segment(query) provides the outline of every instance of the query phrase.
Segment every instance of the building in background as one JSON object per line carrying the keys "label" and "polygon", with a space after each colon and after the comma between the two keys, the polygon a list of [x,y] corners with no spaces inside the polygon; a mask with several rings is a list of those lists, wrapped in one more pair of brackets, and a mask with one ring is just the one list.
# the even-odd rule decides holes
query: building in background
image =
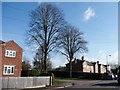
{"label": "building in background", "polygon": [[[72,60],[72,70],[75,71],[85,72],[92,73],[104,73],[111,72],[111,67],[107,65],[100,64],[99,61],[95,62],[90,62],[86,60],[85,61],[83,56],[80,61],[80,59],[76,59],[76,57],[73,62]],[[66,70],[69,70],[69,63],[67,63],[66,66]]]}
{"label": "building in background", "polygon": [[0,77],[20,77],[21,75],[22,60],[22,48],[16,43],[12,40],[11,40],[7,42],[1,41],[0,42]]}

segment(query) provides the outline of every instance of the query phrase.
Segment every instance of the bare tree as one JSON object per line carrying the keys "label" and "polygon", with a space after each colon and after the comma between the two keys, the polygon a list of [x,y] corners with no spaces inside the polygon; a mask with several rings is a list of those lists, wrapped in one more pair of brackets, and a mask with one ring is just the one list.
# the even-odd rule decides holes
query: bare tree
{"label": "bare tree", "polygon": [[85,41],[83,37],[83,33],[79,31],[79,29],[75,27],[70,25],[66,25],[66,28],[63,30],[59,32],[60,38],[58,45],[60,49],[61,47],[60,51],[62,54],[66,56],[68,61],[69,61],[70,69],[70,77],[72,77],[72,61],[75,55],[75,53],[79,52],[78,51],[82,52],[80,51],[87,51],[87,47],[86,46],[87,42]]}
{"label": "bare tree", "polygon": [[40,71],[44,71],[44,54],[40,48],[39,48],[36,53],[34,59],[33,64],[35,69],[36,68],[40,70]]}
{"label": "bare tree", "polygon": [[30,30],[27,31],[27,44],[31,45],[36,44],[39,46],[44,54],[44,69],[46,73],[47,71],[46,61],[48,57],[48,55],[49,53],[54,50],[56,46],[55,43],[56,45],[56,41],[58,38],[58,31],[62,29],[64,26],[64,19],[63,15],[64,16],[62,12],[59,8],[54,5],[47,3],[41,3],[39,7],[33,11],[32,11],[30,15],[31,19],[30,24]]}
{"label": "bare tree", "polygon": [[30,63],[28,59],[28,57],[27,59],[24,55],[23,59],[24,61],[22,63],[22,71],[28,71],[31,67]]}
{"label": "bare tree", "polygon": [[[44,72],[44,54],[40,48],[39,48],[35,55],[33,63],[34,67],[34,68],[38,69],[42,72]],[[48,57],[46,61],[47,69],[47,70],[51,70],[52,68],[52,63]]]}

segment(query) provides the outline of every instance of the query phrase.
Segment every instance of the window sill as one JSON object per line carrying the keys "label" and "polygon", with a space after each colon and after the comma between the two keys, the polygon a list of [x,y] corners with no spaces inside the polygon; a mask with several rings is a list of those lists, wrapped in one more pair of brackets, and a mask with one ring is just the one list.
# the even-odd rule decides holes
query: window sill
{"label": "window sill", "polygon": [[2,74],[5,75],[15,75],[13,74]]}

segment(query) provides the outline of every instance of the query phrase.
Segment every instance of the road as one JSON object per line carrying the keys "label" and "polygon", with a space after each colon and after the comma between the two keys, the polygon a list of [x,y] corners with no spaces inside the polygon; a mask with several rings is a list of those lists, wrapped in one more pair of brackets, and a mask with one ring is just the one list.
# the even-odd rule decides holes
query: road
{"label": "road", "polygon": [[96,89],[103,90],[101,89],[105,88],[105,90],[120,90],[120,86],[117,85],[117,80],[69,80],[67,84],[66,84],[55,86],[43,88],[31,89],[26,89],[29,90],[71,90],[76,89],[74,90],[79,89],[83,89],[81,90],[86,89],[84,90],[89,89],[91,88],[91,90],[98,90]]}
{"label": "road", "polygon": [[67,80],[67,83],[65,83],[61,85],[55,85],[54,87],[54,85],[51,87],[40,88],[36,88],[22,89],[2,89],[5,90],[75,90],[73,89],[77,90],[75,89],[82,90],[87,90],[87,89],[91,90],[89,89],[94,90],[105,90],[103,89],[108,90],[120,90],[120,86],[117,85],[117,80]]}
{"label": "road", "polygon": [[119,87],[116,80],[75,80],[71,82],[73,83],[73,85],[69,87],[59,89],[62,90],[66,90],[64,89],[70,90],[71,89],[72,90],[73,88],[78,89],[86,89],[84,90],[89,89],[91,88],[91,90],[98,90],[96,89],[101,90],[104,88],[106,89],[104,90],[120,90],[120,85]]}
{"label": "road", "polygon": [[95,88],[99,88],[97,87],[101,88],[99,87],[106,88],[114,88],[118,87],[117,82],[116,80],[80,80],[76,81],[73,81],[74,85],[70,87],[73,88],[92,88],[90,87]]}

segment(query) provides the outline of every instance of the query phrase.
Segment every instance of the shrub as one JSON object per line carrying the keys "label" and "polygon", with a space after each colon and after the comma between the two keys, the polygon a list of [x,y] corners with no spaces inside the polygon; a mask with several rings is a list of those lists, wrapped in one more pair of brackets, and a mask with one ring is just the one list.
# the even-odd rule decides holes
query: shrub
{"label": "shrub", "polygon": [[41,72],[40,71],[39,69],[32,69],[31,74],[31,76],[39,76]]}
{"label": "shrub", "polygon": [[21,72],[21,76],[23,77],[34,76],[39,76],[41,72],[40,71],[39,69],[34,69],[30,70],[25,70]]}

